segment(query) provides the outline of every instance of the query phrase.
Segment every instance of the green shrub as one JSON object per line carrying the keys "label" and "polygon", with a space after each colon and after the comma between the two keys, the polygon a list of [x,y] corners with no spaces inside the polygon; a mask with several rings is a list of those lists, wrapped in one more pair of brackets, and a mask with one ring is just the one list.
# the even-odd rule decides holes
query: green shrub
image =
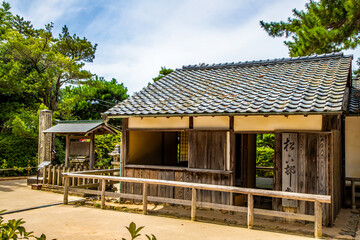
{"label": "green shrub", "polygon": [[102,135],[96,135],[95,138],[95,151],[96,161],[96,166],[103,167],[110,167],[111,165],[112,158],[108,154],[114,150],[115,146],[115,145],[119,144],[120,146],[121,138],[121,133],[117,133],[119,134],[115,136],[110,134]]}
{"label": "green shrub", "polygon": [[[38,142],[37,138],[29,138],[19,137],[12,135],[4,134],[0,134],[0,169],[11,168],[23,168],[28,166],[33,167],[37,166],[37,153],[38,147],[37,149]],[[14,175],[20,175],[24,174],[20,171],[13,171],[7,174]]]}
{"label": "green shrub", "polygon": [[[133,222],[132,221],[129,225],[129,227],[126,227],[126,228],[130,234],[131,236],[131,240],[133,240],[141,236],[141,234],[139,232],[145,227],[143,226],[142,226],[138,228],[137,228],[135,223]],[[156,237],[152,234],[150,235],[152,236],[150,236],[146,234],[145,235],[148,240],[156,240]],[[122,238],[122,240],[127,240],[124,238]]]}
{"label": "green shrub", "polygon": [[65,137],[61,136],[56,136],[55,139],[55,152],[56,152],[55,156],[55,160],[54,160],[53,164],[64,164],[65,162]]}
{"label": "green shrub", "polygon": [[[26,222],[21,219],[16,220],[14,219],[8,220],[8,222],[4,221],[2,216],[0,215],[0,238],[1,240],[20,239],[29,239],[33,238],[39,240],[46,240],[46,236],[43,234],[39,237],[35,237],[32,232],[27,232],[25,228],[22,225]],[[0,210],[0,214],[4,212],[6,210],[2,210],[1,212]]]}
{"label": "green shrub", "polygon": [[[257,146],[256,153],[257,151],[256,162],[256,166],[269,167],[274,167],[274,134],[257,134]],[[273,175],[273,171],[261,170],[257,170],[256,175],[256,177],[272,177]]]}

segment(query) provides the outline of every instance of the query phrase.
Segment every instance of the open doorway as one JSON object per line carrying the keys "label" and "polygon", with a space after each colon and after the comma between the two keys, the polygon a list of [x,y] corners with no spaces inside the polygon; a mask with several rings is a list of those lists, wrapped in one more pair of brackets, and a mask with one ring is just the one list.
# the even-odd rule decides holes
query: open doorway
{"label": "open doorway", "polygon": [[[241,187],[265,189],[272,190],[273,188],[274,162],[274,158],[275,154],[274,149],[274,134],[263,133],[259,134],[236,134],[236,150],[235,173],[235,186]],[[270,198],[255,196],[255,206],[259,208],[270,209],[272,208],[272,199]],[[246,205],[246,196],[242,195],[234,195],[234,201],[235,205]]]}
{"label": "open doorway", "polygon": [[256,134],[256,188],[262,189],[266,189],[273,190],[274,163],[274,158],[275,154],[274,147],[274,134]]}
{"label": "open doorway", "polygon": [[[274,162],[275,154],[274,145],[274,141],[275,137],[274,134],[257,134],[256,137],[256,188],[260,189],[273,190]],[[260,196],[256,196],[254,205],[259,208],[272,209],[272,198]]]}

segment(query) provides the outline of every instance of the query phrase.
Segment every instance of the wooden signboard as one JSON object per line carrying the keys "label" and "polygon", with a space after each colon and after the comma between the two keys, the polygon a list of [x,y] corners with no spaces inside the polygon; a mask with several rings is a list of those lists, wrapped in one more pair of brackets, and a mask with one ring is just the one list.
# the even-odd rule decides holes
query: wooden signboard
{"label": "wooden signboard", "polygon": [[[293,192],[298,192],[298,179],[298,140],[297,133],[283,133],[282,136],[282,191]],[[283,207],[297,207],[297,201],[293,200],[283,199],[282,202]]]}

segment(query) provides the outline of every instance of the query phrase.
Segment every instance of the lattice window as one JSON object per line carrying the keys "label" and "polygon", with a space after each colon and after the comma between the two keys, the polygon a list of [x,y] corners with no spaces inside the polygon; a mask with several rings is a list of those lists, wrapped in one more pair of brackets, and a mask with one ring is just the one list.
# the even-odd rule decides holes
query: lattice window
{"label": "lattice window", "polygon": [[179,163],[183,162],[187,162],[188,160],[188,133],[184,131],[180,132],[178,132],[178,151],[177,162]]}

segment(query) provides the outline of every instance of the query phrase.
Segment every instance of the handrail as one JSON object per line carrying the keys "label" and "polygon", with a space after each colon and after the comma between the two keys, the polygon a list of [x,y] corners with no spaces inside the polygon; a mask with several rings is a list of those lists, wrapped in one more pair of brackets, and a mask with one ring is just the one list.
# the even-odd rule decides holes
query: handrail
{"label": "handrail", "polygon": [[27,170],[36,168],[38,167],[19,167],[15,168],[10,168],[4,169],[0,169],[0,173],[2,171],[14,171]]}
{"label": "handrail", "polygon": [[[248,217],[248,228],[252,228],[254,219],[254,206],[253,197],[254,195],[299,200],[314,202],[315,211],[315,215],[314,219],[315,223],[315,237],[318,238],[322,236],[322,212],[321,203],[331,203],[331,197],[326,195],[319,195],[300,193],[286,192],[269,190],[246,188],[218,185],[173,181],[140,178],[122,177],[95,175],[80,173],[62,173],[65,182],[64,189],[64,204],[68,204],[69,181],[69,177],[88,178],[97,179],[101,180],[101,207],[105,209],[105,182],[108,181],[123,182],[138,183],[142,183],[144,189],[142,198],[144,203],[147,203],[147,189],[149,184],[162,185],[168,186],[190,188],[192,189],[191,212],[191,219],[195,221],[197,203],[196,198],[196,190],[208,190],[234,193],[247,194],[248,196],[248,205],[247,209]],[[256,214],[271,215],[271,212],[276,216],[282,215],[284,217],[288,217],[287,213],[275,211],[259,211],[260,209],[255,211]],[[297,214],[292,214],[291,217],[295,219],[306,220],[312,219],[311,215]],[[146,204],[143,204],[143,213],[146,214],[147,210]],[[206,205],[220,205],[218,204],[209,204]]]}
{"label": "handrail", "polygon": [[345,181],[350,181],[351,183],[351,201],[352,209],[356,209],[355,188],[355,182],[360,182],[360,178],[356,177],[345,177]]}

